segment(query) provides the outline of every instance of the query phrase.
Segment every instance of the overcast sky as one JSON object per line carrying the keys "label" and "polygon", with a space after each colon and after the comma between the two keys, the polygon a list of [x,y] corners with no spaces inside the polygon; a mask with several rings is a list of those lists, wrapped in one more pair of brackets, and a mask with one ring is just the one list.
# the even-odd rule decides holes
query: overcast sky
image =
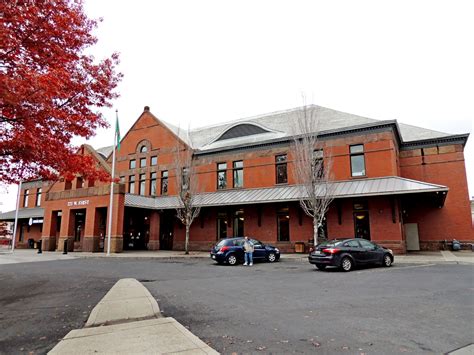
{"label": "overcast sky", "polygon": [[[121,53],[120,71],[125,75],[119,89],[121,96],[110,110],[104,111],[112,124],[117,108],[123,137],[147,104],[157,117],[183,127],[196,127],[300,106],[302,92],[309,102],[338,110],[381,120],[396,119],[400,122],[449,133],[473,133],[474,107],[474,39],[474,1],[359,1],[221,1],[108,1],[86,0],[86,11],[90,17],[104,19],[96,32],[100,42],[91,50],[98,59],[117,51]],[[474,196],[474,137],[470,137],[465,150],[470,196]],[[98,131],[97,136],[88,142],[96,148],[113,144],[113,128]],[[0,211],[15,209],[16,187],[0,195]]]}

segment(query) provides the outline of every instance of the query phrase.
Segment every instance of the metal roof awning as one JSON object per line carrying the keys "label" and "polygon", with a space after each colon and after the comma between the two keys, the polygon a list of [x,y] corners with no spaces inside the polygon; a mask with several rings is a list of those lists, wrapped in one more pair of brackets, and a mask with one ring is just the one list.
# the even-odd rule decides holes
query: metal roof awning
{"label": "metal roof awning", "polygon": [[[20,219],[39,218],[43,218],[44,216],[44,209],[42,208],[26,208],[22,209],[19,209],[18,214],[18,218]],[[15,214],[16,210],[13,210],[0,214],[0,220],[7,221],[11,221],[15,220]]]}
{"label": "metal roof awning", "polygon": [[[394,176],[386,177],[334,182],[328,185],[332,195],[335,199],[342,198],[413,194],[418,193],[437,193],[446,196],[449,187]],[[280,186],[268,188],[245,189],[220,191],[209,193],[204,193],[196,195],[196,205],[203,207],[237,205],[283,202],[297,201],[306,196],[305,189],[298,185],[293,185],[289,186]],[[153,209],[170,209],[179,208],[179,199],[175,196],[149,197],[129,194],[125,194],[125,206]]]}

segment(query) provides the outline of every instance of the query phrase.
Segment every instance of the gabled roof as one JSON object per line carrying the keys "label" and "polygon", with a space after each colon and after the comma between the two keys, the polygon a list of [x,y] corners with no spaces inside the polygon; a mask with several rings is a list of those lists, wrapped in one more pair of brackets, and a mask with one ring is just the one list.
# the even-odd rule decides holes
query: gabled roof
{"label": "gabled roof", "polygon": [[[441,139],[456,138],[465,143],[469,134],[459,135],[450,134],[397,122],[396,120],[378,120],[339,111],[315,105],[311,105],[304,107],[297,107],[292,109],[274,112],[192,129],[188,130],[177,127],[152,115],[155,119],[164,125],[184,142],[201,153],[217,151],[224,149],[230,149],[257,144],[262,144],[286,140],[303,133],[299,131],[297,122],[304,110],[312,110],[319,121],[318,133],[327,135],[353,129],[368,129],[380,126],[392,126],[398,131],[400,142],[408,145],[413,142],[437,140]],[[101,154],[110,154],[112,147],[99,148]],[[149,112],[149,108],[145,107],[145,112]],[[254,134],[248,134],[251,130]]]}

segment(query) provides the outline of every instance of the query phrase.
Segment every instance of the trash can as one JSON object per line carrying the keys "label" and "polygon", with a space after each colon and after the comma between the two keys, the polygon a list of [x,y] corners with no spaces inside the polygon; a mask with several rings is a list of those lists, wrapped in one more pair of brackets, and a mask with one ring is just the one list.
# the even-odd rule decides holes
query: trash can
{"label": "trash can", "polygon": [[305,251],[305,246],[304,242],[295,242],[295,253],[304,253]]}
{"label": "trash can", "polygon": [[34,243],[35,245],[34,239],[28,239],[28,248],[33,249],[34,249]]}
{"label": "trash can", "polygon": [[454,239],[452,243],[452,249],[453,251],[457,251],[461,250],[461,243],[455,239]]}

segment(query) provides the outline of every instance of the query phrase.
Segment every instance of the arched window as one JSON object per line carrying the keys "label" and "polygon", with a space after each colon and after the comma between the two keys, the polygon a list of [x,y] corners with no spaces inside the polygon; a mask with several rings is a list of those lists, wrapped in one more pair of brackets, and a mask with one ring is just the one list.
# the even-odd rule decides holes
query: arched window
{"label": "arched window", "polygon": [[136,152],[139,153],[148,153],[151,149],[151,144],[148,140],[144,139],[137,144],[136,148]]}
{"label": "arched window", "polygon": [[258,126],[251,124],[240,124],[233,127],[232,127],[222,134],[217,140],[218,141],[234,138],[247,136],[259,134],[268,132],[270,132]]}

